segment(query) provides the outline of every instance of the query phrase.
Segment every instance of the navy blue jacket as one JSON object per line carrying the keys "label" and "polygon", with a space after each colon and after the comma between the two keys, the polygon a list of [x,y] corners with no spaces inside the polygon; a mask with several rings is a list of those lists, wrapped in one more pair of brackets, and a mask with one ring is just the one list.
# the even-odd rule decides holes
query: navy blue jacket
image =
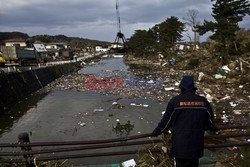
{"label": "navy blue jacket", "polygon": [[152,134],[155,134],[152,136],[156,136],[172,128],[172,155],[176,158],[191,159],[195,159],[199,158],[203,156],[204,144],[204,134],[205,130],[209,129],[213,125],[212,121],[214,116],[212,109],[209,103],[205,97],[200,96],[196,95],[194,91],[189,90],[184,92],[177,96],[172,98],[169,102],[164,115],[162,119]]}

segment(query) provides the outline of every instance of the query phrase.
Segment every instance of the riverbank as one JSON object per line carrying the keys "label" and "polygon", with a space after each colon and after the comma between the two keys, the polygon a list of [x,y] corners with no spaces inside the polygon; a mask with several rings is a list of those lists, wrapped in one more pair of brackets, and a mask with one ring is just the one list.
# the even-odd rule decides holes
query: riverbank
{"label": "riverbank", "polygon": [[25,98],[31,94],[44,87],[48,84],[57,79],[63,76],[79,70],[87,63],[91,63],[91,61],[100,60],[101,55],[90,55],[82,58],[75,62],[63,63],[65,62],[58,62],[55,64],[43,67],[42,68],[38,67],[28,69],[21,71],[19,70],[14,72],[6,73],[4,72],[0,73],[0,112],[2,112],[9,109],[9,106]]}
{"label": "riverbank", "polygon": [[67,63],[69,64],[65,64],[53,66],[32,70],[21,72],[3,73],[0,76],[0,108],[1,110],[5,110],[9,107],[8,106],[26,97],[32,93],[42,88],[56,79],[71,72],[76,71],[81,67],[78,63]]}

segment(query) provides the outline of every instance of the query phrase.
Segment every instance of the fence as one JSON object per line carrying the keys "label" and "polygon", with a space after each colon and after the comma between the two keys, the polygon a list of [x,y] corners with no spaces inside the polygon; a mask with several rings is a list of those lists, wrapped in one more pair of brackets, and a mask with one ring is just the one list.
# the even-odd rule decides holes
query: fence
{"label": "fence", "polygon": [[[121,155],[136,154],[139,150],[120,151],[112,152],[82,153],[66,155],[58,155],[37,157],[44,154],[53,153],[62,153],[74,151],[78,151],[109,148],[114,147],[130,146],[150,144],[155,143],[162,143],[162,140],[149,138],[151,134],[150,133],[146,134],[137,135],[118,138],[109,139],[103,140],[79,141],[70,141],[48,142],[30,142],[28,133],[21,133],[18,137],[18,143],[1,143],[0,146],[1,149],[8,148],[20,148],[20,151],[4,152],[0,152],[0,163],[25,163],[27,167],[34,167],[33,160],[34,162],[34,158],[38,161],[45,161],[66,159],[81,158],[93,157]],[[208,139],[217,139],[236,138],[243,137],[245,138],[250,137],[250,133],[246,132],[240,133],[219,134],[211,135],[206,135],[205,138]],[[246,146],[250,146],[250,142],[246,140],[245,142],[235,143],[211,144],[205,144],[205,148],[216,148],[231,147]],[[239,125],[235,126],[229,126],[217,127],[222,130],[229,129],[249,129],[250,125]],[[52,148],[41,150],[36,150],[33,148],[42,147],[47,147],[50,146],[56,146],[59,148]],[[63,147],[61,146],[73,146],[71,147]],[[145,138],[147,139],[141,140],[137,140]]]}

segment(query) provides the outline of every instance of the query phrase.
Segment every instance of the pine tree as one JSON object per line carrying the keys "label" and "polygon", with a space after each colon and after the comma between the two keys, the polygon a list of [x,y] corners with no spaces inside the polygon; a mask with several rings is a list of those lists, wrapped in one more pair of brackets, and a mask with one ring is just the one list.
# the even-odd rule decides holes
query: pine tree
{"label": "pine tree", "polygon": [[158,47],[160,52],[165,55],[167,55],[170,51],[171,49],[177,41],[180,41],[183,36],[182,35],[183,30],[184,32],[185,25],[176,17],[172,16],[165,21],[158,25],[157,24],[158,31],[158,35],[159,43]]}
{"label": "pine tree", "polygon": [[135,32],[129,40],[129,46],[131,47],[135,54],[135,56],[141,56],[146,57],[150,56],[155,55],[154,49],[155,41],[152,30],[150,28],[148,31],[144,30],[136,30]]}
{"label": "pine tree", "polygon": [[224,58],[228,55],[228,49],[231,44],[235,41],[236,32],[240,30],[238,23],[241,22],[246,15],[250,14],[250,4],[248,0],[212,0],[212,2],[216,1],[213,5],[212,11],[212,15],[215,20],[216,21],[210,21],[204,20],[204,24],[200,26],[197,26],[199,33],[202,35],[210,31],[214,32],[214,33],[210,38],[218,42],[220,46],[218,51],[220,56]]}

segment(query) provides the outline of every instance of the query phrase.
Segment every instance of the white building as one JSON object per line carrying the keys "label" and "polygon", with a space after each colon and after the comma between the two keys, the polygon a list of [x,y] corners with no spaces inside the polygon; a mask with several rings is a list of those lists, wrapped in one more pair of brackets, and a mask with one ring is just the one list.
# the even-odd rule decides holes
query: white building
{"label": "white building", "polygon": [[23,47],[27,47],[27,44],[25,39],[20,38],[17,38],[13,39],[5,40],[5,46],[12,46]]}
{"label": "white building", "polygon": [[46,49],[60,50],[63,49],[67,49],[68,47],[68,45],[64,43],[48,43],[47,45],[46,43],[46,47],[45,45]]}
{"label": "white building", "polygon": [[96,46],[95,51],[98,52],[106,52],[110,49],[107,48],[103,48],[102,46]]}

